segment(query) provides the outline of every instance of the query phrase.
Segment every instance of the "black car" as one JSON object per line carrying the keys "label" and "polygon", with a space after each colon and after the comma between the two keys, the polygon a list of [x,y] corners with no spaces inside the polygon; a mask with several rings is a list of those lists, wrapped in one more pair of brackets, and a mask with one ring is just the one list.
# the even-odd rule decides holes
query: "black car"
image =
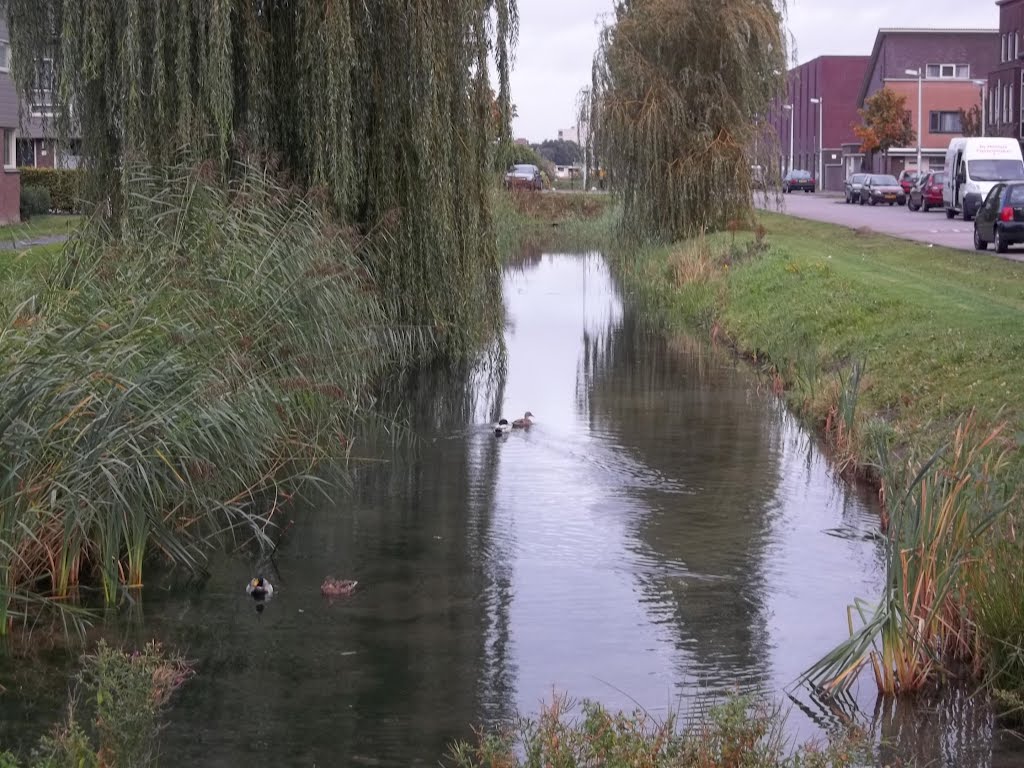
{"label": "black car", "polygon": [[869,174],[863,173],[855,173],[848,177],[845,182],[845,202],[855,204],[859,202],[862,187]]}
{"label": "black car", "polygon": [[868,203],[873,206],[878,204],[901,205],[906,204],[906,195],[902,187],[894,176],[885,174],[870,174],[864,181],[860,194],[860,204]]}
{"label": "black car", "polygon": [[808,171],[802,170],[791,170],[783,177],[782,184],[782,189],[785,194],[793,191],[815,192],[815,181],[812,175]]}
{"label": "black car", "polygon": [[977,212],[974,221],[974,244],[976,249],[985,250],[990,242],[994,244],[996,251],[1004,254],[1010,245],[1024,242],[1024,182],[1001,182],[993,187]]}

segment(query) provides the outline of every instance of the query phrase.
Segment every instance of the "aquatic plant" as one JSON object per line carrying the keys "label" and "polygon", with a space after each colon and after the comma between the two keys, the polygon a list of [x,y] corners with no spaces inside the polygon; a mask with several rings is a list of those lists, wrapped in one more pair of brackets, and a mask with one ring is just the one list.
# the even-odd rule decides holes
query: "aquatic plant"
{"label": "aquatic plant", "polygon": [[[158,741],[164,713],[172,696],[193,674],[192,665],[176,653],[170,652],[154,641],[135,651],[122,650],[100,641],[93,652],[82,656],[80,669],[70,691],[65,718],[53,731],[42,738],[27,764],[36,768],[124,766],[142,767],[156,764]],[[7,751],[0,755],[0,767],[15,768],[20,764],[18,757]]]}
{"label": "aquatic plant", "polygon": [[429,333],[395,327],[399,299],[383,295],[358,254],[374,253],[364,237],[335,225],[316,196],[300,196],[251,166],[236,166],[230,186],[209,164],[161,172],[142,165],[129,167],[123,239],[114,242],[93,230],[105,224],[96,220],[68,246],[36,308],[29,302],[0,328],[0,352],[7,364],[0,376],[0,633],[6,630],[11,611],[25,613],[33,592],[63,601],[82,583],[99,580],[106,603],[115,602],[121,588],[141,585],[145,565],[152,557],[199,572],[210,547],[219,542],[267,544],[279,503],[325,458],[347,456],[352,434],[372,406],[371,388],[386,372],[423,356],[430,348]]}
{"label": "aquatic plant", "polygon": [[451,747],[447,763],[455,768],[521,768],[605,766],[641,766],[679,768],[839,768],[861,764],[868,748],[855,729],[822,746],[807,744],[794,751],[788,750],[781,730],[785,719],[781,711],[759,704],[746,697],[732,697],[704,711],[696,709],[684,719],[676,712],[659,721],[641,708],[631,713],[613,713],[594,701],[577,704],[563,695],[543,705],[537,720],[520,717],[513,725],[492,731],[479,731],[475,743],[459,742]]}
{"label": "aquatic plant", "polygon": [[587,155],[606,168],[623,203],[622,229],[632,239],[673,241],[724,228],[731,221],[749,220],[754,188],[761,183],[753,168],[760,166],[766,175],[777,174],[774,146],[764,119],[773,98],[780,93],[787,65],[782,13],[785,5],[777,0],[723,0],[719,2],[638,0],[615,3],[615,21],[604,29],[595,58],[591,88],[582,97],[581,113],[590,113]]}
{"label": "aquatic plant", "polygon": [[958,424],[948,445],[921,466],[903,497],[890,499],[891,525],[886,539],[884,592],[876,605],[858,598],[848,609],[850,637],[807,670],[802,678],[830,692],[847,690],[863,666],[870,665],[880,694],[891,696],[912,693],[925,687],[953,663],[978,662],[980,638],[977,631],[976,612],[970,589],[988,541],[986,534],[1008,509],[1013,497],[1000,480],[1011,451],[1000,426],[988,431],[978,430],[972,413]]}
{"label": "aquatic plant", "polygon": [[[125,0],[115,3],[86,0],[0,0],[9,21],[13,76],[27,104],[53,101],[53,126],[63,142],[79,135],[88,173],[82,193],[95,210],[112,213],[114,235],[128,230],[120,215],[133,177],[127,169],[139,161],[161,168],[175,164],[183,147],[230,173],[237,160],[267,161],[289,174],[301,188],[322,188],[340,222],[380,234],[377,245],[391,257],[367,262],[388,294],[401,296],[400,322],[427,325],[439,333],[444,350],[462,355],[500,322],[486,297],[499,290],[500,278],[490,213],[496,106],[499,117],[498,141],[508,141],[510,113],[509,66],[519,23],[515,0],[419,0],[414,3],[369,3],[346,0]],[[497,74],[496,98],[489,72]]]}

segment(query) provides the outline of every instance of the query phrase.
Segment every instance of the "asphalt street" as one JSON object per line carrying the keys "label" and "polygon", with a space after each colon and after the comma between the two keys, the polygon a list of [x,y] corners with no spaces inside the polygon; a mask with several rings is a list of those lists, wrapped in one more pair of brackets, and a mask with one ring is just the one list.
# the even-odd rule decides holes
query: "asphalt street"
{"label": "asphalt street", "polygon": [[[973,251],[973,222],[966,222],[961,218],[949,220],[942,209],[912,212],[905,206],[865,206],[846,204],[842,198],[819,194],[795,192],[784,196],[782,212],[795,217],[831,223],[852,228],[866,227],[877,232],[904,239],[953,248]],[[1015,246],[1003,257],[1024,262],[1024,246]],[[759,200],[759,205],[769,210],[775,210],[774,201]],[[990,245],[987,254],[997,256]]]}

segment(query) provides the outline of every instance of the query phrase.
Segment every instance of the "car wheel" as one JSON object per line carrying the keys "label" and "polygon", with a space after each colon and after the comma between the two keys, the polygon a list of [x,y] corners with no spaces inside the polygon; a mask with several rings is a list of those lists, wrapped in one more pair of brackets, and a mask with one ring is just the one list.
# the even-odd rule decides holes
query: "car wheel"
{"label": "car wheel", "polygon": [[976,250],[982,250],[982,251],[987,249],[988,243],[980,237],[980,234],[976,223],[975,222],[974,233],[974,246]]}
{"label": "car wheel", "polygon": [[947,207],[945,210],[946,218],[949,219],[953,219],[955,216],[955,211],[952,209]]}
{"label": "car wheel", "polygon": [[994,230],[994,241],[993,241],[995,249],[998,253],[1006,253],[1008,250],[1008,244],[1004,239],[1000,232],[1000,230],[997,226]]}
{"label": "car wheel", "polygon": [[965,205],[962,211],[962,215],[963,221],[967,222],[972,220],[972,216],[968,212],[966,205]]}
{"label": "car wheel", "polygon": [[849,205],[851,201],[849,191],[845,193],[844,202]]}

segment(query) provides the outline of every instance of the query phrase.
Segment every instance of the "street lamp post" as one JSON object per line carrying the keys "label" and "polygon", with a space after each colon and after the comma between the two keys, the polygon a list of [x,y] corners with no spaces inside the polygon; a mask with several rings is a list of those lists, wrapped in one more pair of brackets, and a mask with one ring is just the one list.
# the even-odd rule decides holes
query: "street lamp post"
{"label": "street lamp post", "polygon": [[917,130],[917,157],[916,172],[919,176],[922,172],[922,95],[923,69],[919,67],[917,70],[907,69],[904,71],[908,75],[917,77],[918,83],[918,90],[917,121],[918,125]]}
{"label": "street lamp post", "polygon": [[793,168],[794,138],[794,132],[795,120],[793,112],[794,108],[793,104],[783,104],[783,109],[789,112],[789,125],[790,129],[789,150],[787,168],[787,172],[792,172]]}
{"label": "street lamp post", "polygon": [[818,106],[819,120],[818,141],[819,145],[818,180],[818,187],[819,191],[824,189],[824,177],[823,138],[823,97],[811,97],[810,102]]}
{"label": "street lamp post", "polygon": [[986,128],[988,103],[988,97],[987,90],[988,80],[976,79],[971,81],[972,83],[982,88],[981,107],[981,123],[980,128],[982,137],[986,137]]}

